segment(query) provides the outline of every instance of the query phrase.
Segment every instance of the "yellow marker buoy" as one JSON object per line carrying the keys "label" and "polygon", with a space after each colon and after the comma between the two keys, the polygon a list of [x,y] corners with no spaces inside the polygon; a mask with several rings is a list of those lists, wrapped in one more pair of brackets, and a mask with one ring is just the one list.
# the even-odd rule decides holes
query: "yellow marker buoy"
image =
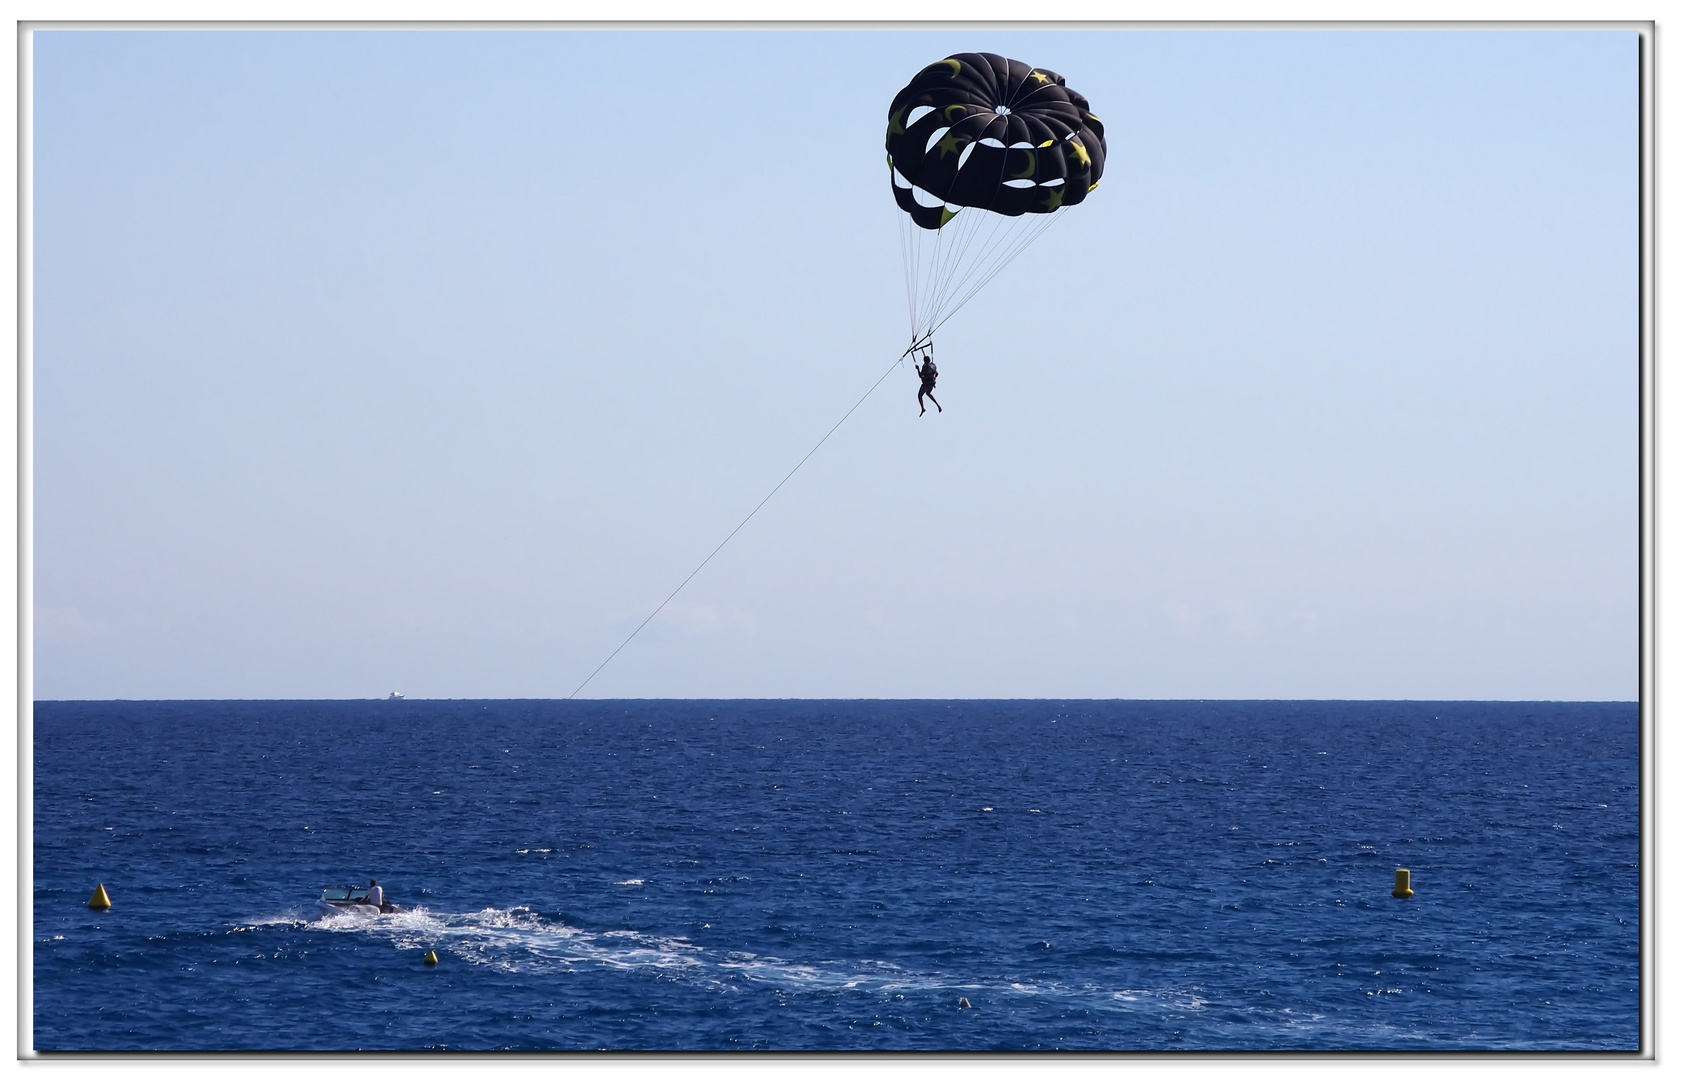
{"label": "yellow marker buoy", "polygon": [[107,910],[112,907],[112,903],[104,885],[101,883],[96,886],[96,891],[87,903],[87,908],[95,910]]}
{"label": "yellow marker buoy", "polygon": [[1395,884],[1391,895],[1399,900],[1413,897],[1410,879],[1410,870],[1398,868],[1395,872]]}
{"label": "yellow marker buoy", "polygon": [[435,950],[429,950],[424,957],[424,963],[428,966],[436,966],[439,962]]}

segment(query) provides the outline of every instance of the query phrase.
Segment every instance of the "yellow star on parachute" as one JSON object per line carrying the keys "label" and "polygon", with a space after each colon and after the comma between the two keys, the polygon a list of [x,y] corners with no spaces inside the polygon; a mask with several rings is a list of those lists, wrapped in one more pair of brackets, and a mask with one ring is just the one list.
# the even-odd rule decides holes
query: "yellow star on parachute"
{"label": "yellow star on parachute", "polygon": [[1071,148],[1074,157],[1080,162],[1083,167],[1090,167],[1091,160],[1087,150],[1079,139],[1077,138],[1068,141],[1067,145]]}
{"label": "yellow star on parachute", "polygon": [[903,107],[890,116],[890,121],[888,132],[890,135],[897,134],[905,134],[905,129],[902,124],[902,119],[907,109]]}
{"label": "yellow star on parachute", "polygon": [[936,144],[942,159],[949,153],[959,153],[964,145],[970,141],[968,137],[954,135],[949,133]]}
{"label": "yellow star on parachute", "polygon": [[1048,210],[1055,210],[1060,208],[1063,191],[1061,187],[1049,191],[1043,205]]}
{"label": "yellow star on parachute", "polygon": [[1038,80],[1042,85],[1049,82],[1049,77],[1046,75],[1038,71],[1031,71],[1028,76]]}

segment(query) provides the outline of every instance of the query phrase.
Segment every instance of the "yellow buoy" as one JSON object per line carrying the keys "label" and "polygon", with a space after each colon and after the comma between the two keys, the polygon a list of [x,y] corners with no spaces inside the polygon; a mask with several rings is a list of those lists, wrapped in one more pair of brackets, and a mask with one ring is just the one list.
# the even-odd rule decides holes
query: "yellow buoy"
{"label": "yellow buoy", "polygon": [[96,886],[96,891],[87,903],[87,908],[95,910],[107,910],[112,907],[112,903],[104,885],[101,883]]}
{"label": "yellow buoy", "polygon": [[423,959],[427,966],[436,966],[439,962],[435,950],[429,950],[425,955]]}
{"label": "yellow buoy", "polygon": [[1399,899],[1411,898],[1413,894],[1411,887],[1411,877],[1410,870],[1398,868],[1395,872],[1395,883],[1392,893],[1393,897]]}

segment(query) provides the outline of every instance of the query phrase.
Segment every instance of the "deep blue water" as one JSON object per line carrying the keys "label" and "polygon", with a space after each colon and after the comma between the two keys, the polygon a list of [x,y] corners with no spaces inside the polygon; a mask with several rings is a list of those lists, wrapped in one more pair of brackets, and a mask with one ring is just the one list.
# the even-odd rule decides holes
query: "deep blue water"
{"label": "deep blue water", "polygon": [[[39,1050],[454,1048],[583,1049],[1637,1049],[1639,1044],[1639,717],[1635,703],[839,701],[38,702],[34,720],[34,1041]],[[368,920],[305,921],[320,888],[375,877],[411,912]],[[1414,899],[1390,898],[1395,867],[1412,869]],[[115,901],[104,915],[84,906],[99,881]]]}

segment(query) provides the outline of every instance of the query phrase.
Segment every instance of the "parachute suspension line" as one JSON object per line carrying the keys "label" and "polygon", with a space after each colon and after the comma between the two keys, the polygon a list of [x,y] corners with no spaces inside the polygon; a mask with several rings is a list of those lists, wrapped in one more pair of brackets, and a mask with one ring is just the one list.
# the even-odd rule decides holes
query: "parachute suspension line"
{"label": "parachute suspension line", "polygon": [[931,236],[928,231],[913,223],[909,226],[912,230],[915,255],[915,280],[916,294],[911,331],[914,339],[919,331],[920,315],[926,304],[924,293],[929,281],[931,268],[929,264],[939,238],[938,234]]}
{"label": "parachute suspension line", "polygon": [[[990,217],[992,228],[981,248],[983,258],[996,236],[1009,220],[999,215],[987,214],[968,226],[954,246],[956,252],[947,262],[940,287],[926,314],[927,325],[926,332],[932,333],[933,326],[940,322],[952,296],[973,271],[975,263],[969,260],[968,256],[983,228],[982,221]],[[966,215],[959,214],[960,220]]]}
{"label": "parachute suspension line", "polygon": [[930,328],[930,334],[940,327],[1008,266],[1023,251],[1042,235],[1062,211],[1049,215],[1036,215],[1036,220],[1027,223],[1017,222],[1005,232],[995,247],[984,254],[959,285],[965,289],[955,302],[943,306],[943,311]]}
{"label": "parachute suspension line", "polygon": [[918,300],[912,321],[912,337],[915,342],[928,336],[932,324],[938,320],[952,289],[952,282],[967,263],[967,256],[984,224],[984,219],[991,219],[996,230],[999,216],[972,211],[956,213],[941,229],[934,230],[932,239],[926,237],[931,231],[912,225],[913,229],[920,234],[920,249],[928,253],[918,257]]}
{"label": "parachute suspension line", "polygon": [[901,214],[903,224],[908,231],[911,269],[908,284],[911,291],[910,330],[914,342],[922,335],[922,326],[929,301],[929,292],[937,276],[941,261],[941,249],[945,240],[942,230],[932,232],[916,225],[908,216]]}
{"label": "parachute suspension line", "polygon": [[892,210],[899,231],[902,260],[904,271],[908,319],[915,334],[916,322],[915,287],[917,273],[915,260],[913,254],[913,238],[909,235],[908,230],[914,230],[918,227],[895,205]]}
{"label": "parachute suspension line", "polygon": [[915,334],[920,256],[920,238],[915,234],[921,231],[896,205],[893,210],[899,231],[902,259],[905,271],[905,283],[908,321]]}
{"label": "parachute suspension line", "polygon": [[938,268],[938,254],[943,238],[937,230],[933,235],[907,218],[908,226],[911,232],[914,253],[913,266],[914,298],[910,329],[914,340],[921,334],[921,314],[926,308],[928,299],[926,294]]}
{"label": "parachute suspension line", "polygon": [[[1032,225],[1025,215],[1014,218],[1004,218],[995,215],[994,226],[976,258],[967,264],[963,275],[955,281],[944,299],[949,301],[990,264],[990,260],[1002,249],[1007,250],[1013,238]],[[946,305],[942,304],[942,314],[946,309]]]}
{"label": "parachute suspension line", "polygon": [[919,339],[920,312],[926,307],[927,299],[925,293],[938,266],[939,243],[941,239],[938,230],[931,239],[930,231],[919,226],[895,205],[892,210],[900,236],[902,260],[904,266],[908,321],[913,342]]}
{"label": "parachute suspension line", "polygon": [[924,342],[1052,225],[1065,208],[1046,214],[1024,214],[1011,218],[966,207],[939,230],[925,230],[901,218],[901,228],[909,232],[907,243],[909,273],[908,285],[915,297],[911,326],[914,345]]}
{"label": "parachute suspension line", "polygon": [[[981,218],[976,217],[979,209],[966,213],[959,207],[941,230],[953,232],[952,251],[938,266],[936,280],[930,284],[932,297],[924,312],[924,321],[913,330],[925,339],[932,335],[934,325],[941,321],[941,312],[951,295],[951,284],[961,268],[969,266],[968,257],[972,244],[981,231]],[[958,178],[956,171],[948,182],[943,198],[949,200]],[[985,214],[990,219],[995,234],[1000,223],[999,215]],[[1000,167],[1002,177],[1003,164],[1001,160]]]}
{"label": "parachute suspension line", "polygon": [[924,324],[917,328],[927,333],[927,325],[936,319],[949,282],[963,261],[978,227],[973,224],[970,215],[961,211],[939,231],[944,233],[950,230],[952,237],[949,254],[939,261],[930,284],[930,297],[923,308]]}
{"label": "parachute suspension line", "polygon": [[1036,216],[1042,219],[1020,230],[1013,230],[1013,235],[1008,237],[1003,254],[975,281],[974,285],[932,325],[927,333],[931,334],[960,309],[1019,255],[1023,251],[1047,231],[1064,212],[1063,207],[1050,214]]}
{"label": "parachute suspension line", "polygon": [[1062,216],[1065,207],[1048,214],[1026,214],[1010,217],[965,207],[939,229],[925,229],[915,224],[905,213],[895,213],[900,236],[911,337],[913,349],[924,342]]}
{"label": "parachute suspension line", "polygon": [[[979,281],[986,282],[1017,256],[1039,233],[1047,223],[1045,215],[1023,215],[1012,220],[989,239],[989,244],[974,261],[954,292]],[[975,291],[972,287],[952,310],[961,305]]]}
{"label": "parachute suspension line", "polygon": [[[935,229],[934,241],[930,242],[922,236],[917,237],[918,260],[917,275],[923,281],[918,281],[917,302],[917,312],[928,311],[928,306],[934,297],[934,286],[940,278],[940,249],[945,246],[945,229]],[[928,249],[927,274],[923,273],[923,249]],[[912,333],[913,339],[923,327],[912,321]],[[918,232],[929,232],[916,224]]]}
{"label": "parachute suspension line", "polygon": [[863,403],[868,399],[881,384],[903,361],[904,355],[894,361],[864,393],[748,514],[654,610],[608,656],[566,699],[571,700],[580,692],[638,635],[675,597],[771,499]]}

